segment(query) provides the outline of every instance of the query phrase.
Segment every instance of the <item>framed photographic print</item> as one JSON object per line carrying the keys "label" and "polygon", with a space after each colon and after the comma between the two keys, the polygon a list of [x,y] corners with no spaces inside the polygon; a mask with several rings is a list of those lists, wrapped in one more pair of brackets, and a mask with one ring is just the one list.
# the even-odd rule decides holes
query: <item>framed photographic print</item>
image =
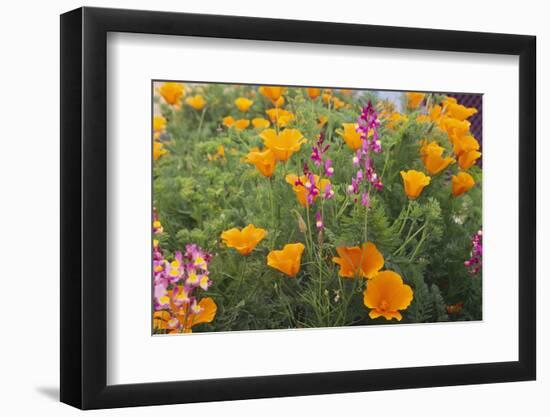
{"label": "framed photographic print", "polygon": [[111,9],[82,8],[61,15],[61,207],[61,401],[85,409],[531,380],[536,376],[535,257],[535,38],[529,36]]}

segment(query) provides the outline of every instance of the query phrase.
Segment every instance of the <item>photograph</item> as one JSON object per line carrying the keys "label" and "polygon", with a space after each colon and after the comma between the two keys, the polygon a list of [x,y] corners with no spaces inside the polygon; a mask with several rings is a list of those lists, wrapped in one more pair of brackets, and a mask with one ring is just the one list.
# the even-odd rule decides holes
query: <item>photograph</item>
{"label": "photograph", "polygon": [[152,80],[152,114],[152,333],[158,335],[206,332],[252,331],[421,323],[479,321],[483,319],[482,274],[482,93],[396,91],[316,86],[257,85],[179,80]]}

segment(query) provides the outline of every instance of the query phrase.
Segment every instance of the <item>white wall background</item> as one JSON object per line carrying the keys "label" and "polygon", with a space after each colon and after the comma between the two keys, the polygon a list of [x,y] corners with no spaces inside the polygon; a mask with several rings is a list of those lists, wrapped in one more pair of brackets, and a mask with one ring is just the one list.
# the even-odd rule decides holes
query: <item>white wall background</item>
{"label": "white wall background", "polygon": [[[79,1],[60,0],[54,3],[34,1],[5,2],[0,15],[1,46],[0,133],[0,179],[2,198],[0,206],[1,230],[2,299],[0,307],[3,329],[0,345],[0,409],[2,415],[76,415],[77,411],[58,402],[59,278],[59,14],[82,5]],[[276,399],[100,411],[93,415],[111,415],[146,416],[161,413],[236,416],[269,416],[309,414],[324,416],[350,412],[358,415],[411,416],[544,415],[550,408],[544,394],[550,391],[550,367],[546,354],[550,341],[550,329],[546,324],[550,318],[550,310],[544,305],[550,286],[546,278],[550,269],[544,258],[550,247],[550,220],[539,214],[550,210],[550,196],[546,186],[550,180],[550,175],[541,165],[543,155],[550,150],[550,146],[541,140],[550,130],[541,117],[549,111],[543,96],[550,95],[550,83],[542,74],[550,74],[550,34],[544,2],[532,0],[514,1],[484,2],[465,0],[449,5],[437,0],[420,1],[398,0],[374,3],[343,0],[332,2],[298,2],[291,0],[268,2],[253,0],[205,0],[186,3],[175,0],[144,0],[100,1],[88,0],[85,5],[221,14],[226,14],[464,30],[533,34],[538,36],[538,168],[539,217],[538,312],[538,381],[534,382]]]}

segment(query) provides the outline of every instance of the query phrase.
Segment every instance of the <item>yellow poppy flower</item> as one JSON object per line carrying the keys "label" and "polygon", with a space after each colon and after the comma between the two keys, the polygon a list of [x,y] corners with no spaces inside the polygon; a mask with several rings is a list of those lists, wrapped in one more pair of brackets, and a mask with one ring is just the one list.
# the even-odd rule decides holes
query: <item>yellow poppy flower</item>
{"label": "yellow poppy flower", "polygon": [[167,123],[166,119],[163,116],[159,115],[155,115],[153,119],[153,130],[156,132],[160,132],[164,131]]}
{"label": "yellow poppy flower", "polygon": [[439,105],[433,105],[429,110],[429,117],[432,122],[437,123],[441,120],[442,114],[442,107]]}
{"label": "yellow poppy flower", "polygon": [[472,167],[476,162],[479,157],[481,157],[481,153],[480,152],[475,150],[470,150],[472,151],[467,151],[460,154],[458,158],[458,163],[460,167],[462,170],[466,170]]}
{"label": "yellow poppy flower", "polygon": [[341,246],[336,248],[339,257],[334,257],[332,261],[340,266],[339,276],[349,278],[359,277],[372,279],[384,265],[384,259],[382,254],[377,249],[376,245],[368,241],[361,246],[347,247]]}
{"label": "yellow poppy flower", "polygon": [[295,129],[285,129],[278,133],[273,129],[266,129],[260,133],[260,136],[263,140],[265,146],[273,151],[277,160],[280,161],[285,161],[289,159],[292,154],[299,151],[302,144],[306,142],[299,130]]}
{"label": "yellow poppy flower", "polygon": [[333,97],[332,100],[333,108],[335,109],[339,109],[345,105],[345,102],[341,100],[337,97]]}
{"label": "yellow poppy flower", "polygon": [[343,123],[342,125],[345,131],[338,131],[338,134],[343,138],[347,145],[351,150],[355,151],[360,148],[362,143],[361,136],[360,132],[357,132],[357,124],[351,123]]}
{"label": "yellow poppy flower", "polygon": [[328,121],[328,117],[324,116],[319,116],[318,119],[318,125],[319,127],[323,127]]}
{"label": "yellow poppy flower", "polygon": [[243,130],[247,128],[250,124],[250,121],[247,119],[238,119],[240,120],[236,120],[233,126],[238,130]]}
{"label": "yellow poppy flower", "polygon": [[265,97],[269,99],[274,103],[282,96],[283,92],[283,87],[271,86],[263,86],[259,87],[259,92]]}
{"label": "yellow poppy flower", "polygon": [[448,117],[449,116],[445,116],[441,118],[439,123],[439,127],[447,133],[449,138],[452,143],[457,139],[466,136],[469,132],[470,126],[470,122],[466,121],[462,121]]}
{"label": "yellow poppy flower", "polygon": [[444,153],[444,148],[440,146],[434,141],[430,143],[424,141],[422,146],[420,150],[421,158],[426,169],[432,176],[440,172],[446,168],[456,160],[451,157],[442,157],[443,151]]}
{"label": "yellow poppy flower", "polygon": [[231,116],[227,116],[223,118],[223,123],[226,127],[230,128],[229,127],[233,126],[233,125],[235,122],[234,118]]}
{"label": "yellow poppy flower", "polygon": [[296,243],[292,244],[286,244],[282,250],[275,250],[270,252],[267,257],[267,265],[282,272],[290,277],[294,277],[300,270],[301,257],[305,247],[302,243]]}
{"label": "yellow poppy flower", "polygon": [[171,105],[178,106],[181,104],[181,99],[184,95],[184,84],[173,82],[165,82],[159,87],[158,91],[160,95],[161,95],[165,102]]}
{"label": "yellow poppy flower", "polygon": [[286,110],[277,108],[273,108],[266,110],[266,114],[270,117],[271,122],[276,123],[280,127],[286,126],[295,118],[294,114]]}
{"label": "yellow poppy flower", "polygon": [[221,238],[228,247],[234,248],[242,255],[249,255],[261,240],[263,240],[267,233],[265,229],[255,227],[253,224],[249,224],[241,230],[234,228],[225,231],[221,234]]}
{"label": "yellow poppy flower", "polygon": [[216,155],[215,153],[212,157],[212,155],[208,155],[208,160],[216,160],[221,158],[225,158],[225,150],[224,146],[220,144],[217,149]]}
{"label": "yellow poppy flower", "polygon": [[247,112],[252,105],[253,105],[253,101],[243,97],[240,97],[235,100],[235,104],[240,111],[243,112]]}
{"label": "yellow poppy flower", "polygon": [[405,193],[407,194],[408,198],[413,200],[417,198],[422,192],[425,186],[429,185],[431,178],[423,173],[415,170],[411,170],[407,171],[400,171],[403,180]]}
{"label": "yellow poppy flower", "polygon": [[363,302],[366,307],[371,309],[368,316],[373,319],[377,318],[381,316],[388,320],[396,319],[400,321],[402,316],[399,310],[405,310],[409,306],[413,299],[413,292],[410,286],[403,283],[401,276],[393,271],[387,270],[381,272],[372,279],[367,282],[364,292]]}
{"label": "yellow poppy flower", "polygon": [[479,150],[479,144],[477,140],[473,136],[469,135],[465,135],[459,137],[455,136],[450,140],[453,144],[453,149],[454,153],[458,156],[465,152],[474,151]]}
{"label": "yellow poppy flower", "polygon": [[320,96],[321,92],[321,89],[319,88],[306,88],[306,91],[310,99],[315,99]]}
{"label": "yellow poppy flower", "polygon": [[153,143],[153,157],[155,161],[159,159],[160,157],[168,152],[166,149],[164,149],[163,143],[155,141]]}
{"label": "yellow poppy flower", "polygon": [[201,110],[205,107],[206,103],[205,98],[201,95],[196,95],[192,97],[188,97],[186,100],[186,104],[190,105],[192,107],[196,110]]}
{"label": "yellow poppy flower", "polygon": [[398,112],[393,112],[388,116],[387,121],[388,119],[387,127],[390,129],[394,129],[399,125],[402,123],[406,122],[408,119],[408,117]]}
{"label": "yellow poppy flower", "polygon": [[262,151],[257,150],[253,150],[249,152],[246,158],[246,162],[254,164],[257,169],[263,176],[267,177],[271,177],[275,171],[276,165],[276,160],[274,152],[268,148]]}
{"label": "yellow poppy flower", "polygon": [[340,93],[346,95],[351,95],[353,92],[353,90],[351,89],[340,89]]}
{"label": "yellow poppy flower", "polygon": [[281,107],[285,104],[285,100],[283,96],[280,96],[277,100],[273,102],[273,103],[276,108],[280,108]]}
{"label": "yellow poppy flower", "polygon": [[270,126],[270,122],[266,119],[258,117],[259,118],[256,118],[252,119],[252,124],[254,128],[259,129],[264,129],[269,127]]}
{"label": "yellow poppy flower", "polygon": [[[303,175],[299,177],[294,174],[289,174],[285,177],[285,181],[292,186],[298,201],[302,207],[308,207],[307,194],[307,190],[304,185],[296,185],[298,178],[303,184],[307,185],[309,180],[307,176]],[[326,179],[322,179],[320,180],[318,175],[314,175],[314,180],[317,187],[322,192],[324,191],[327,185],[331,184],[330,180]],[[317,200],[317,195],[313,196],[313,201]]]}
{"label": "yellow poppy flower", "polygon": [[464,121],[473,115],[477,113],[477,109],[472,107],[473,108],[468,108],[462,105],[450,102],[446,106],[446,112],[450,117],[460,121]]}
{"label": "yellow poppy flower", "polygon": [[410,109],[417,109],[424,99],[426,95],[425,93],[413,92],[408,92],[406,93],[405,93],[407,101],[407,107]]}
{"label": "yellow poppy flower", "polygon": [[425,114],[421,114],[417,116],[416,121],[416,122],[420,123],[427,122],[431,122],[430,116]]}
{"label": "yellow poppy flower", "polygon": [[471,189],[475,184],[473,177],[469,174],[465,172],[460,172],[456,175],[452,175],[452,192],[453,196],[457,197]]}

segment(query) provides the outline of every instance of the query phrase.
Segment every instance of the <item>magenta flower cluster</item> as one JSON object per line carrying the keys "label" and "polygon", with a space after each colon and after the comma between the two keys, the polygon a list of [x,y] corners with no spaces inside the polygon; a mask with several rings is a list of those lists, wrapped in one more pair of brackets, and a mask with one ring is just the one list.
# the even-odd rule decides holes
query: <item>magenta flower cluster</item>
{"label": "magenta flower cluster", "polygon": [[471,240],[472,248],[470,255],[470,259],[466,260],[464,263],[467,268],[469,268],[469,272],[472,274],[476,274],[481,269],[482,265],[482,231],[481,229],[473,235]]}
{"label": "magenta flower cluster", "polygon": [[358,119],[358,123],[357,130],[360,134],[361,142],[361,146],[356,152],[353,158],[353,163],[357,170],[348,187],[348,192],[356,196],[354,200],[357,203],[359,194],[361,194],[361,204],[364,206],[370,206],[370,185],[374,186],[377,190],[381,190],[383,186],[381,179],[375,170],[371,152],[378,153],[382,152],[381,142],[379,137],[378,128],[380,124],[376,110],[370,100],[367,105],[363,109],[361,114]]}
{"label": "magenta flower cluster", "polygon": [[[177,307],[181,307],[185,304],[189,305],[193,312],[198,313],[200,308],[194,293],[198,287],[205,291],[213,284],[209,277],[209,271],[208,267],[213,255],[205,251],[195,244],[186,245],[185,252],[177,251],[171,261],[165,258],[159,244],[155,239],[153,247],[153,270],[154,300],[155,310],[160,310],[170,308],[170,301]],[[173,291],[169,297],[169,290]]]}

